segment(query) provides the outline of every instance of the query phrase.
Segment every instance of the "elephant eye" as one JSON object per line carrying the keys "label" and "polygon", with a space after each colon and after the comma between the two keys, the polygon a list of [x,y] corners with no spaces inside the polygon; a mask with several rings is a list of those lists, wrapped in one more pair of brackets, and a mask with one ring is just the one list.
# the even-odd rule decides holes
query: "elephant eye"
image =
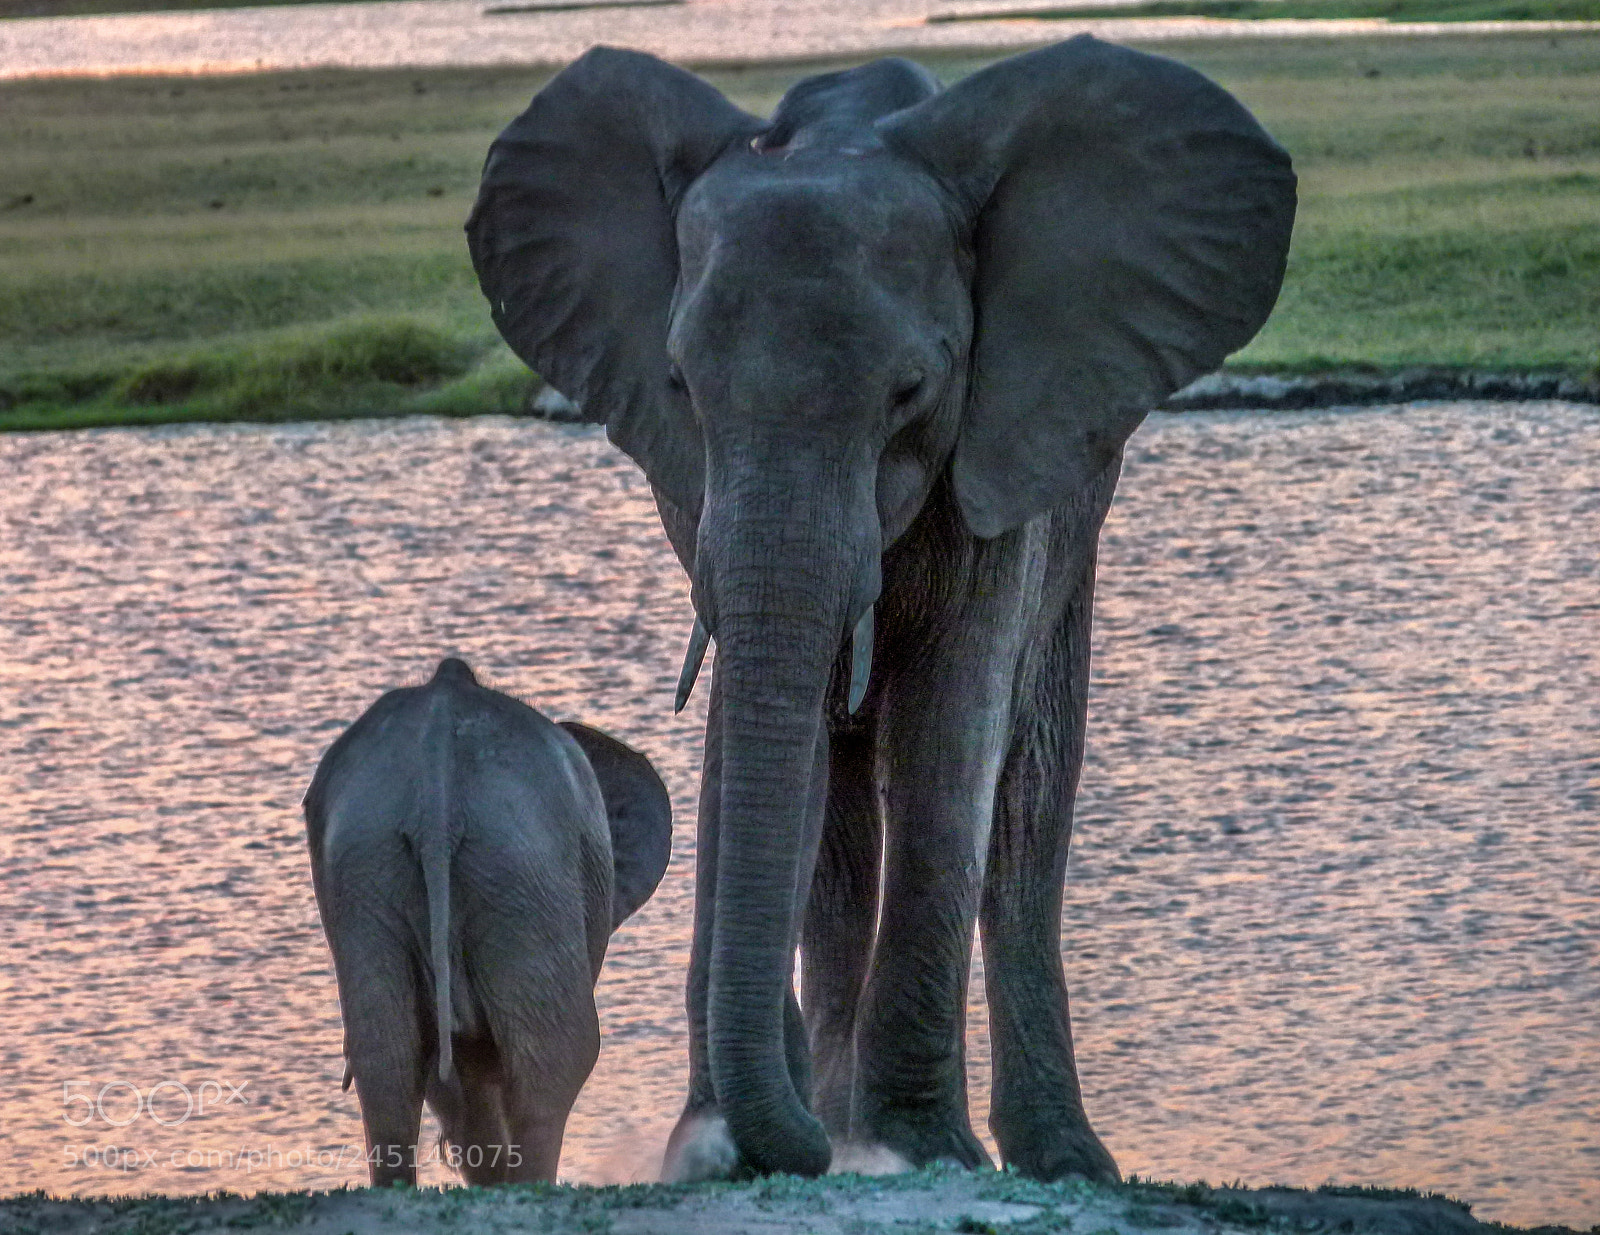
{"label": "elephant eye", "polygon": [[919,370],[905,375],[895,388],[892,402],[895,412],[904,412],[913,407],[919,400],[923,388],[924,376]]}

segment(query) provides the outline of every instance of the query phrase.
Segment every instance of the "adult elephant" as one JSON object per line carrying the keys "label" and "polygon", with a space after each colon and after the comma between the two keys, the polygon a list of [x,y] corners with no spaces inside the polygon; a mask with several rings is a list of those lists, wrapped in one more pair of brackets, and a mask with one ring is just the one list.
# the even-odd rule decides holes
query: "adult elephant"
{"label": "adult elephant", "polygon": [[[975,918],[983,931],[994,1062],[991,1126],[1005,1161],[1037,1177],[1117,1178],[1116,1166],[1088,1123],[1079,1094],[1059,946],[1061,893],[1083,740],[1095,547],[1128,436],[1153,404],[1245,343],[1263,323],[1281,286],[1296,189],[1288,157],[1229,94],[1186,66],[1084,37],[1000,62],[947,89],[913,63],[891,59],[799,82],[768,120],[743,113],[704,81],[643,54],[597,48],[555,77],[493,144],[467,235],[497,326],[515,349],[645,469],[698,612],[679,699],[688,692],[709,632],[717,641],[700,810],[695,933],[688,989],[692,1091],[668,1150],[668,1176],[828,1169],[831,1137],[887,1147],[910,1163],[986,1161],[966,1114],[963,1007]],[[802,955],[803,1021],[790,980],[797,943]]]}

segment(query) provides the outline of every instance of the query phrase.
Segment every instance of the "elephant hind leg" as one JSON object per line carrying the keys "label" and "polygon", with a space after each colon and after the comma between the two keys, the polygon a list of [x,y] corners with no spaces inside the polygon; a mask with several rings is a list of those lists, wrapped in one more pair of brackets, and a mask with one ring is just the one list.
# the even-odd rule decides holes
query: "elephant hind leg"
{"label": "elephant hind leg", "polygon": [[479,995],[495,1064],[492,1074],[484,1072],[483,1083],[494,1087],[504,1126],[497,1127],[484,1111],[474,1133],[492,1157],[492,1144],[504,1145],[505,1175],[496,1183],[555,1182],[566,1118],[598,1058],[600,1039],[586,940],[580,936],[548,937],[535,941],[517,933],[513,920],[486,916],[477,924],[485,931],[476,952],[468,955],[472,987]]}
{"label": "elephant hind leg", "polygon": [[533,1056],[518,1052],[508,1053],[501,1094],[504,1106],[507,1143],[509,1151],[506,1182],[555,1182],[565,1125],[571,1109],[599,1054],[599,1021],[591,1000],[581,1023],[566,1025],[558,1041],[541,1042],[543,1049]]}
{"label": "elephant hind leg", "polygon": [[346,1025],[346,1052],[359,1100],[366,1139],[369,1176],[372,1187],[385,1187],[397,1182],[416,1185],[417,1144],[425,1086],[424,1073],[428,1067],[415,992],[406,966],[407,977],[371,980],[340,986]]}
{"label": "elephant hind leg", "polygon": [[1068,998],[1060,949],[1062,893],[1072,825],[1072,807],[1083,757],[1094,561],[1092,529],[1086,542],[1080,538],[1067,608],[1041,651],[1028,706],[1022,707],[996,795],[980,915],[993,1064],[990,1124],[1005,1163],[1035,1178],[1053,1180],[1072,1175],[1108,1182],[1119,1180],[1117,1165],[1088,1123],[1075,1065]]}
{"label": "elephant hind leg", "polygon": [[367,1144],[370,1186],[381,1188],[398,1182],[411,1186],[416,1184],[417,1139],[420,1128],[422,1101],[421,1085],[400,1071],[381,1068],[365,1073],[358,1066],[355,1071],[355,1082],[360,1102]]}
{"label": "elephant hind leg", "polygon": [[502,1075],[498,1054],[491,1042],[458,1039],[454,1043],[455,1074],[447,1083],[430,1078],[428,1100],[440,1122],[449,1164],[471,1186],[489,1186],[507,1182],[510,1156],[508,1135],[502,1097]]}

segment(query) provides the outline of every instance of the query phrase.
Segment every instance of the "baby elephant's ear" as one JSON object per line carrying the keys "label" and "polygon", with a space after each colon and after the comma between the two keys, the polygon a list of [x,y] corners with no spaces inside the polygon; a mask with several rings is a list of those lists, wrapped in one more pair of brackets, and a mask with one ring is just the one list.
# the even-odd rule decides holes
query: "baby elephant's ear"
{"label": "baby elephant's ear", "polygon": [[721,153],[765,128],[701,79],[648,55],[603,47],[593,49],[553,78],[490,146],[475,207],[466,226],[472,261],[498,330],[520,358],[580,407],[586,420],[607,425],[610,439],[640,464],[653,484],[683,510],[697,513],[702,501],[704,451],[697,424],[684,394],[672,383],[666,345],[670,307],[678,274],[674,211],[687,188]]}
{"label": "baby elephant's ear", "polygon": [[953,461],[954,491],[975,534],[993,537],[1084,490],[1115,457],[1147,411],[1168,394],[1215,367],[1254,335],[1270,313],[1282,281],[1297,200],[1289,157],[1232,96],[1201,74],[1173,61],[1084,37],[998,62],[930,99],[879,122],[886,143],[932,170],[967,216],[975,262],[969,399]]}
{"label": "baby elephant's ear", "polygon": [[648,900],[663,877],[671,852],[672,814],[670,800],[662,780],[644,755],[597,729],[575,722],[559,722],[583,749],[599,783],[609,821],[614,867],[613,930]]}

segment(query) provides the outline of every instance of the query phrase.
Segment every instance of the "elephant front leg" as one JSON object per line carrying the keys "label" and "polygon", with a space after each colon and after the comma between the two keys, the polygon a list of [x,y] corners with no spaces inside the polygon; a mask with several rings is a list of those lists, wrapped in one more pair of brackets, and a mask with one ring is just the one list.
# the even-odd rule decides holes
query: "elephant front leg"
{"label": "elephant front leg", "polygon": [[832,732],[827,811],[801,944],[803,1006],[811,1049],[814,1078],[813,1109],[834,1141],[849,1140],[856,1067],[855,1034],[857,1012],[872,951],[878,904],[882,826],[875,780],[875,738],[866,721],[851,732]]}
{"label": "elephant front leg", "polygon": [[1016,645],[1021,638],[1014,591],[1010,616],[987,604],[952,626],[942,646],[920,648],[913,662],[886,682],[880,757],[885,783],[884,881],[878,937],[857,1030],[858,1063],[853,1134],[858,1141],[885,1146],[916,1167],[939,1159],[977,1168],[990,1160],[970,1128],[965,1071],[966,992],[994,795],[1006,745]]}
{"label": "elephant front leg", "polygon": [[996,802],[981,915],[993,1064],[990,1124],[1006,1164],[1036,1178],[1053,1181],[1073,1174],[1104,1183],[1120,1179],[1117,1165],[1088,1122],[1076,1073],[1068,996],[1060,949],[1062,897],[1075,797],[1084,750],[1095,541],[1117,474],[1113,467],[1076,521],[1063,514],[1055,557],[1064,569],[1065,608],[1038,650],[1036,669],[1028,682]]}
{"label": "elephant front leg", "polygon": [[[1076,1175],[1104,1183],[1120,1179],[1116,1164],[1088,1123],[1076,1074],[1068,997],[1060,950],[1062,892],[1071,828],[1071,808],[1083,752],[1081,691],[1050,693],[1040,691],[1009,759],[997,803],[981,914],[993,1065],[990,1125],[1007,1165],[1045,1181]],[[1086,656],[1076,645],[1088,636],[1087,622],[1072,615],[1047,659]],[[1087,674],[1070,673],[1076,687],[1085,685]]]}

